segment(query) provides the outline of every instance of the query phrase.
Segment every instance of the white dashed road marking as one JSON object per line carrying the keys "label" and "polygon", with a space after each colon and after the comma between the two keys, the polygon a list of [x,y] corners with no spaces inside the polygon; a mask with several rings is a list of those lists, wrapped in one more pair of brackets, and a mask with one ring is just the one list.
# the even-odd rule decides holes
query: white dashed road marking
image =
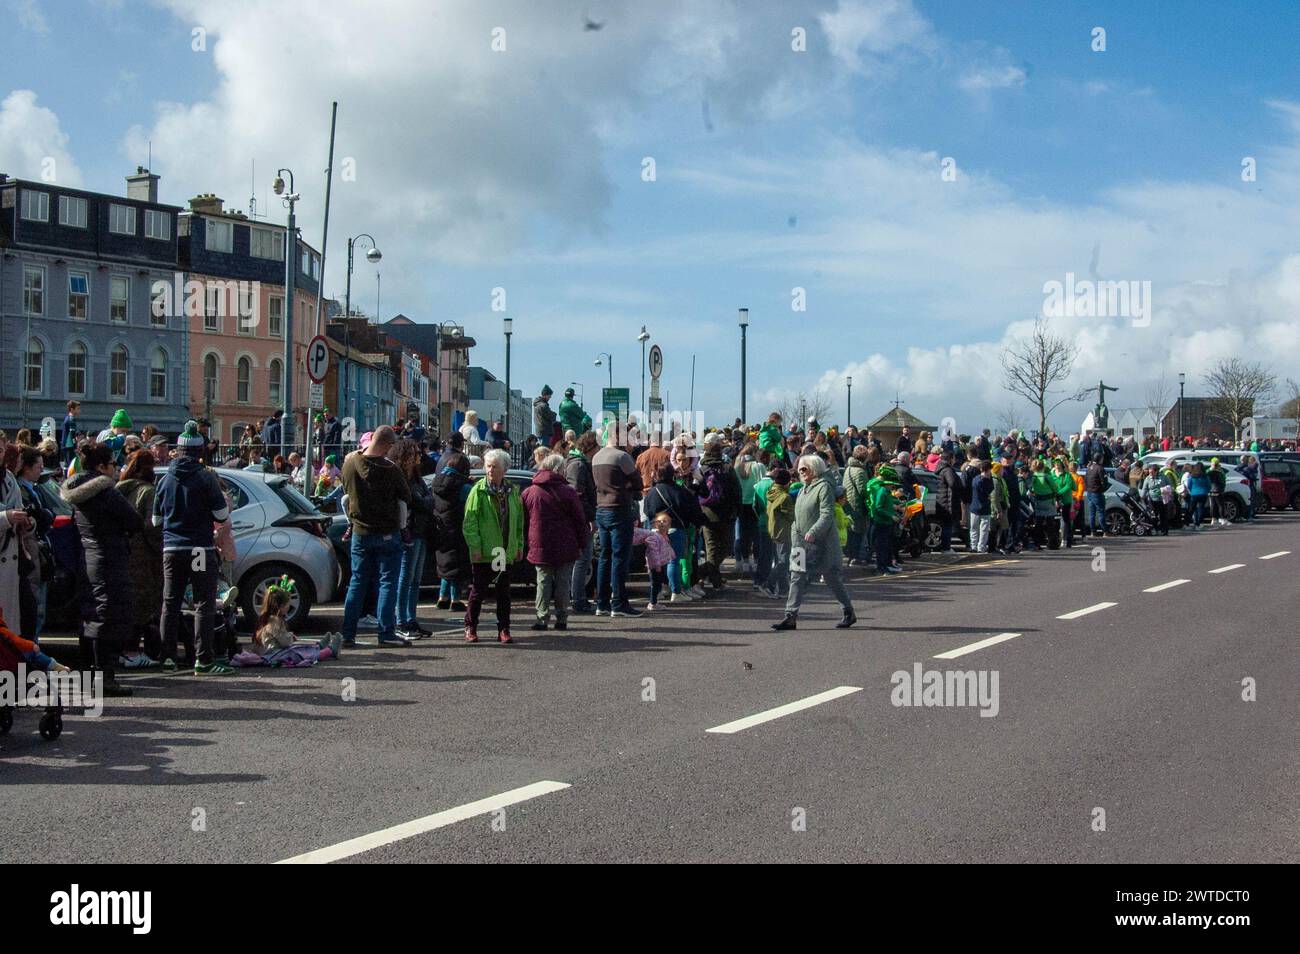
{"label": "white dashed road marking", "polygon": [[1208,571],[1211,574],[1219,574],[1234,570],[1246,566],[1243,564],[1238,563],[1229,565]]}
{"label": "white dashed road marking", "polygon": [[1143,592],[1150,593],[1156,593],[1188,583],[1191,580],[1185,579],[1178,579],[1145,589]]}
{"label": "white dashed road marking", "polygon": [[994,645],[1019,637],[1022,633],[1005,632],[962,647],[939,654],[933,657],[937,659],[953,659],[979,650]]}
{"label": "white dashed road marking", "polygon": [[1284,550],[1262,556],[1258,559],[1265,560],[1269,560],[1290,554],[1291,551]]}
{"label": "white dashed road marking", "polygon": [[1113,602],[1102,602],[1085,608],[1055,617],[1060,620],[1071,620],[1102,610],[1110,608],[1119,604]]}
{"label": "white dashed road marking", "polygon": [[540,781],[525,786],[366,835],[351,839],[329,847],[315,850],[278,862],[280,864],[316,864],[332,862],[360,854],[399,841],[544,795],[569,788],[571,784],[551,781]]}
{"label": "white dashed road marking", "polygon": [[707,733],[724,734],[733,734],[763,723],[813,707],[856,692],[863,691],[861,687],[841,686],[815,695],[718,726],[708,729]]}

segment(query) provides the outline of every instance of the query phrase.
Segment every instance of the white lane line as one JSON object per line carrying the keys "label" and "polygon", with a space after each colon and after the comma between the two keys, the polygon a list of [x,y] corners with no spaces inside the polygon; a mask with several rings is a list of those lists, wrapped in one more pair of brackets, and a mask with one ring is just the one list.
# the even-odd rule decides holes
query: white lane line
{"label": "white lane line", "polygon": [[1284,550],[1262,556],[1258,559],[1265,560],[1269,560],[1290,554],[1291,551]]}
{"label": "white lane line", "polygon": [[1072,612],[1055,617],[1060,620],[1071,620],[1102,610],[1110,608],[1119,604],[1113,602],[1103,602]]}
{"label": "white lane line", "polygon": [[727,723],[722,725],[707,729],[707,733],[724,734],[733,734],[763,723],[819,705],[850,694],[862,691],[862,687],[848,686],[841,686],[812,696]]}
{"label": "white lane line", "polygon": [[1191,582],[1187,579],[1178,579],[1145,589],[1143,592],[1150,593],[1156,593],[1182,585]]}
{"label": "white lane line", "polygon": [[569,783],[550,781],[541,781],[418,819],[345,841],[329,847],[315,850],[277,862],[279,864],[323,864],[343,859],[499,809],[571,787]]}
{"label": "white lane line", "polygon": [[972,652],[1016,638],[1022,635],[1021,633],[1005,632],[950,651],[939,654],[932,658],[939,659],[954,659]]}
{"label": "white lane line", "polygon": [[1234,570],[1245,566],[1244,564],[1236,563],[1208,571],[1211,574],[1219,574]]}

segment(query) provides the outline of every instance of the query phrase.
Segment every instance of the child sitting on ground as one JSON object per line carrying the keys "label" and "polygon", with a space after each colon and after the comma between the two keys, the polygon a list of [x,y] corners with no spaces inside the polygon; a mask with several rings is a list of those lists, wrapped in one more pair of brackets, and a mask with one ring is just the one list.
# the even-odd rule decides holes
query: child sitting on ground
{"label": "child sitting on ground", "polygon": [[647,566],[652,582],[650,601],[646,607],[646,611],[656,611],[660,592],[668,583],[667,566],[676,558],[669,534],[672,528],[671,517],[667,511],[660,511],[655,517],[652,523],[652,529],[633,528],[633,544],[644,543]]}
{"label": "child sitting on ground", "polygon": [[268,587],[259,617],[251,652],[242,652],[232,659],[232,666],[255,666],[260,665],[294,667],[314,665],[320,661],[340,656],[342,636],[336,632],[316,642],[299,642],[286,625],[285,616],[292,600],[293,582],[283,577],[280,583]]}

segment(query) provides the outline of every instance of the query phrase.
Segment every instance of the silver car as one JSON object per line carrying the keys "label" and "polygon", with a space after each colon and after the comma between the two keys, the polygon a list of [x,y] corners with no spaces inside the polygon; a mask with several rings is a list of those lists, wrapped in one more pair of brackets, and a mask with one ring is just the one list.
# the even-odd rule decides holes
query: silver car
{"label": "silver car", "polygon": [[232,528],[235,539],[237,556],[232,577],[239,587],[239,603],[249,623],[255,620],[268,587],[286,575],[294,584],[287,620],[291,627],[305,619],[315,603],[332,601],[339,585],[340,568],[327,534],[329,520],[285,476],[220,467],[215,471],[230,503]]}

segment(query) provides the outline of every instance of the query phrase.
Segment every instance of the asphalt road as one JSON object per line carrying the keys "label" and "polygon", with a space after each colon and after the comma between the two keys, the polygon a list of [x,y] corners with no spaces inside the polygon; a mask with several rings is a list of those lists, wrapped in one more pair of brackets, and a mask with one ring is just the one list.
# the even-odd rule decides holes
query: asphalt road
{"label": "asphalt road", "polygon": [[[856,575],[850,585],[862,621],[849,632],[833,629],[839,610],[815,587],[795,633],[772,633],[780,605],[739,589],[709,603],[670,607],[633,621],[578,617],[568,634],[531,634],[527,606],[516,603],[515,646],[460,643],[457,628],[407,650],[364,647],[308,671],[249,672],[219,680],[160,675],[130,676],[137,697],[111,701],[102,718],[68,718],[62,738],[48,744],[35,735],[35,713],[20,712],[12,735],[0,739],[0,767],[11,824],[0,861],[272,862],[303,857],[379,862],[554,861],[874,861],[1243,862],[1300,860],[1300,654],[1296,653],[1300,514],[1284,513],[1249,526],[1162,538],[1104,540],[1105,570],[1090,548],[930,568],[884,580]],[[996,715],[982,716],[980,706],[896,707],[892,675],[928,670],[997,673]],[[834,690],[834,697],[727,732],[708,731]],[[934,657],[1007,633],[1020,633],[947,660]],[[1255,701],[1243,701],[1243,680],[1254,680]],[[1114,604],[1072,619],[1058,618],[1105,603]],[[1157,592],[1143,591],[1181,578],[1189,582]]]}

